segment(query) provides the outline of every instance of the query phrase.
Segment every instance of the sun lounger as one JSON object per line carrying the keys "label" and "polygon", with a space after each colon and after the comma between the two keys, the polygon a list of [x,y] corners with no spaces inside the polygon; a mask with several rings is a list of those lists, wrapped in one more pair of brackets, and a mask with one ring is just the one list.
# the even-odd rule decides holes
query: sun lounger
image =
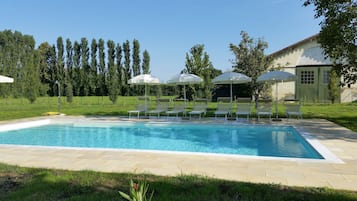
{"label": "sun lounger", "polygon": [[181,112],[184,116],[186,112],[185,105],[184,103],[181,104],[175,104],[172,110],[166,111],[167,116],[169,117],[171,114],[176,115],[177,119],[178,117],[178,116]]}
{"label": "sun lounger", "polygon": [[152,110],[149,110],[147,113],[149,114],[149,118],[151,114],[157,114],[158,119],[160,117],[160,113],[163,113],[167,111],[168,109],[168,103],[164,102],[166,103],[163,103],[159,102],[156,106],[156,108]]}
{"label": "sun lounger", "polygon": [[236,120],[238,120],[240,115],[246,116],[246,117],[248,121],[251,114],[251,102],[238,102],[236,106],[237,107],[236,112]]}
{"label": "sun lounger", "polygon": [[269,100],[269,102],[259,102],[258,105],[257,112],[258,120],[260,120],[260,116],[268,116],[270,121],[271,119],[272,113],[271,109],[272,111],[272,104]]}
{"label": "sun lounger", "polygon": [[130,119],[133,113],[134,115],[135,113],[137,114],[137,118],[140,118],[140,113],[143,113],[143,111],[146,115],[146,109],[145,104],[138,104],[135,110],[132,110],[128,111],[129,117]]}
{"label": "sun lounger", "polygon": [[224,103],[220,102],[217,104],[217,108],[215,112],[214,111],[215,117],[216,120],[217,118],[217,116],[222,115],[226,116],[225,117],[225,119],[227,119],[227,115],[231,113],[232,108],[230,103]]}
{"label": "sun lounger", "polygon": [[299,103],[284,103],[285,111],[286,115],[288,119],[292,116],[296,116],[299,120],[299,116],[302,120],[301,104]]}
{"label": "sun lounger", "polygon": [[207,106],[207,104],[203,103],[196,103],[193,108],[191,112],[189,112],[190,118],[191,120],[192,115],[198,115],[199,119],[201,119],[201,116],[206,114]]}

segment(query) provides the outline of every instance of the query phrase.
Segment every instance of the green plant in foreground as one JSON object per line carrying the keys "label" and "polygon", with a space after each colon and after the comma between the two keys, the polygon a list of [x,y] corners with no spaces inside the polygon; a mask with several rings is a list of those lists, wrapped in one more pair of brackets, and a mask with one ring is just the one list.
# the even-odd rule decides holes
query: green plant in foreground
{"label": "green plant in foreground", "polygon": [[143,182],[134,183],[133,180],[130,180],[130,195],[127,194],[121,191],[119,191],[119,194],[124,198],[129,201],[151,201],[154,193],[152,190],[150,197],[148,198],[146,197],[148,192],[149,184],[148,185],[145,181]]}

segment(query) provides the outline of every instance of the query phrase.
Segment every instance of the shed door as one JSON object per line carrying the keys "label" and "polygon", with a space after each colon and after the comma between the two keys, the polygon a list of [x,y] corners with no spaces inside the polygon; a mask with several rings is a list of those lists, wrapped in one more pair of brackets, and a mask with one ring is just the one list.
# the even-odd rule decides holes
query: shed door
{"label": "shed door", "polygon": [[328,91],[329,73],[331,67],[323,67],[296,67],[296,74],[298,78],[296,84],[296,92],[297,98],[303,101],[308,102],[330,102],[329,97]]}
{"label": "shed door", "polygon": [[297,98],[305,102],[316,102],[318,98],[318,84],[317,80],[318,74],[318,70],[317,68],[307,67],[300,67],[296,69],[298,78],[297,83],[296,89],[297,91]]}

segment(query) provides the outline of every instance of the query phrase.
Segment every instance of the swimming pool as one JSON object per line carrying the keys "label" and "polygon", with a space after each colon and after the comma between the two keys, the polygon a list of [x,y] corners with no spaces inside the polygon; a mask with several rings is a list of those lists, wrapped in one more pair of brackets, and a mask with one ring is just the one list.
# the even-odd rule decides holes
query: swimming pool
{"label": "swimming pool", "polygon": [[42,146],[69,147],[84,148],[101,148],[139,150],[150,150],[184,152],[191,152],[238,155],[283,157],[296,158],[324,159],[292,126],[244,125],[199,124],[157,123],[137,122],[133,123],[125,122],[114,124],[53,124],[38,126],[30,128],[5,131],[0,132],[0,144]]}

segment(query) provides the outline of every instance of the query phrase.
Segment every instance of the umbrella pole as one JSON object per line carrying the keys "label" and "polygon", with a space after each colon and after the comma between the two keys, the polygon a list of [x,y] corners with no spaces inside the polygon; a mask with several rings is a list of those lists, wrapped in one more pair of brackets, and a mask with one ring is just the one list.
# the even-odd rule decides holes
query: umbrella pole
{"label": "umbrella pole", "polygon": [[185,85],[183,85],[184,94],[184,98],[185,108],[186,106],[186,90]]}
{"label": "umbrella pole", "polygon": [[[184,107],[185,109],[183,110],[186,110],[186,105],[187,107],[186,102],[186,90],[185,85],[183,85],[184,95]],[[184,116],[186,116],[186,112],[184,112]]]}
{"label": "umbrella pole", "polygon": [[276,113],[276,120],[279,121],[278,114],[278,83],[276,80],[276,103],[275,107]]}
{"label": "umbrella pole", "polygon": [[230,84],[230,103],[232,107],[232,81]]}
{"label": "umbrella pole", "polygon": [[145,114],[147,110],[147,86],[145,83],[145,98],[144,96],[145,100]]}

